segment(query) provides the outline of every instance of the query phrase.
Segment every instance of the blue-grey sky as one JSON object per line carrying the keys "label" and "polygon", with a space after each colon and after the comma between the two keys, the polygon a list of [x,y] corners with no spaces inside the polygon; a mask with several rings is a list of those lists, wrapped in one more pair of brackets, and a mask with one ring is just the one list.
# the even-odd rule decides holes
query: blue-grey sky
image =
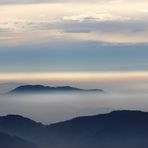
{"label": "blue-grey sky", "polygon": [[137,0],[131,1],[123,0],[119,1],[113,0],[89,0],[85,1],[83,0],[77,1],[55,0],[57,1],[49,0],[33,0],[29,1],[25,0],[0,0],[0,73],[37,72],[81,72],[124,71],[148,71],[148,57],[147,59],[148,51],[148,23],[147,19],[148,15],[148,2],[145,0]]}
{"label": "blue-grey sky", "polygon": [[148,57],[147,59],[148,51],[148,45],[115,45],[117,46],[111,45],[102,45],[97,43],[87,42],[88,43],[82,42],[72,42],[68,43],[58,42],[58,43],[35,45],[28,45],[30,46],[25,45],[16,47],[7,47],[7,50],[0,50],[0,62],[1,72],[58,72],[81,72],[85,71],[89,72],[106,71],[148,71]]}

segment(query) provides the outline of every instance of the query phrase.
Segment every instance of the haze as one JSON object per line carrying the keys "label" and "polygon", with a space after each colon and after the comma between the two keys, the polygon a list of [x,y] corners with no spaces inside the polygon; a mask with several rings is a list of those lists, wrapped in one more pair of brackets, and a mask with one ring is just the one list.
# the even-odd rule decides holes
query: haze
{"label": "haze", "polygon": [[76,116],[92,114],[103,112],[107,112],[116,109],[126,109],[147,110],[148,76],[148,12],[148,2],[145,0],[130,0],[132,1],[123,0],[64,0],[0,0],[0,90],[0,94],[5,93],[18,86],[25,84],[39,84],[53,86],[71,86],[81,88],[104,89],[107,93],[103,95],[71,95],[67,94],[59,95],[43,95],[11,96],[0,95],[0,115],[11,114],[20,114],[45,123],[49,123],[72,118]]}

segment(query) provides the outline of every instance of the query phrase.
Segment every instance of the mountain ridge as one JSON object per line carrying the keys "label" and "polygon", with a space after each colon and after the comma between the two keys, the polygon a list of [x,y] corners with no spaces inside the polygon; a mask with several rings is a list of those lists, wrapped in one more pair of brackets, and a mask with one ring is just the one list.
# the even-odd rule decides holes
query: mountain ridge
{"label": "mountain ridge", "polygon": [[[82,147],[89,148],[99,148],[97,147],[106,148],[110,147],[119,148],[148,148],[148,112],[136,111],[121,110],[119,111],[115,111],[105,114],[100,114],[92,116],[83,116],[60,122],[52,124],[46,125],[36,122],[28,118],[22,119],[25,118],[21,116],[11,115],[0,117],[0,132],[16,136],[36,144],[37,145],[42,148],[50,148],[48,147],[57,148],[84,148]],[[18,120],[22,120],[26,123],[22,126],[21,122],[16,122],[16,116]],[[11,124],[7,124],[11,121],[7,119],[15,117]],[[31,120],[31,126],[27,126],[28,124],[26,124],[29,120],[29,124]],[[2,119],[5,119],[5,122],[1,122]]]}
{"label": "mountain ridge", "polygon": [[9,92],[7,92],[11,94],[24,93],[47,93],[62,92],[95,92],[104,93],[105,91],[101,89],[82,89],[74,87],[68,86],[59,86],[55,87],[40,85],[24,85],[17,87]]}

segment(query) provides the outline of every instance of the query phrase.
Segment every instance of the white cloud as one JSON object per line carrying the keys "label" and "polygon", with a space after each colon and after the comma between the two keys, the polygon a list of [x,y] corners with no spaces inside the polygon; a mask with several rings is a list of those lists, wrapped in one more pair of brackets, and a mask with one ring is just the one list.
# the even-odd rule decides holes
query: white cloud
{"label": "white cloud", "polygon": [[148,9],[142,9],[139,11],[146,13],[148,13]]}
{"label": "white cloud", "polygon": [[93,2],[97,3],[100,2],[98,3],[107,2],[119,2],[116,0],[0,0],[0,4],[26,4],[41,3],[95,3]]}
{"label": "white cloud", "polygon": [[97,3],[144,3],[148,1],[146,0],[130,0],[132,1],[126,0],[0,0],[0,4],[19,4],[34,3],[58,3],[56,2],[61,3],[61,2],[68,3],[66,2],[71,3],[76,3],[74,2],[83,3],[81,2],[85,3],[89,2],[90,3],[96,2]]}
{"label": "white cloud", "polygon": [[148,25],[147,16],[145,13],[141,13],[142,10],[146,11],[145,6],[148,2],[142,1],[140,2],[137,0],[133,5],[133,1],[129,2],[129,3],[128,4],[126,0],[122,1],[109,1],[113,3],[89,4],[61,4],[63,3],[55,4],[41,4],[33,5],[35,4],[27,5],[12,5],[0,6],[1,13],[0,14],[0,39],[3,44],[13,43],[16,44],[32,42],[46,42],[53,40],[57,41],[60,40],[67,40],[90,41],[111,43],[115,44],[122,43],[148,43]]}

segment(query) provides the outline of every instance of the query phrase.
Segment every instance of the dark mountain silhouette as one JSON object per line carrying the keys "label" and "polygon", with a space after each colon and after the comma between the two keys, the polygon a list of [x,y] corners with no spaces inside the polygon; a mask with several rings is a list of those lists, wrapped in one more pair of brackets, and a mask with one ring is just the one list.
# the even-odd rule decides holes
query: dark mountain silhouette
{"label": "dark mountain silhouette", "polygon": [[0,117],[0,131],[7,134],[20,137],[21,138],[36,144],[42,148],[93,148],[134,148],[148,148],[148,113],[144,112],[136,111],[115,111],[108,114],[104,114],[93,116],[81,117],[77,118],[67,121],[53,124],[49,125],[44,125],[40,123],[35,122],[31,120],[20,116],[12,115],[4,117]]}
{"label": "dark mountain silhouette", "polygon": [[6,134],[2,133],[0,133],[0,147],[3,148],[38,148],[38,147],[31,143],[21,139],[22,138],[19,138],[15,136],[10,136]]}
{"label": "dark mountain silhouette", "polygon": [[60,92],[104,92],[103,90],[99,89],[84,89],[76,88],[68,86],[54,87],[39,85],[23,85],[25,86],[20,86],[9,92],[12,93],[45,93]]}
{"label": "dark mountain silhouette", "polygon": [[40,134],[45,131],[43,129],[44,125],[40,123],[39,123],[27,118],[21,117],[23,116],[15,115],[10,115],[6,116],[0,117],[0,132],[6,133],[8,134],[17,136],[21,138],[29,141],[32,140],[30,141],[34,141],[36,140],[36,136],[34,136]]}

